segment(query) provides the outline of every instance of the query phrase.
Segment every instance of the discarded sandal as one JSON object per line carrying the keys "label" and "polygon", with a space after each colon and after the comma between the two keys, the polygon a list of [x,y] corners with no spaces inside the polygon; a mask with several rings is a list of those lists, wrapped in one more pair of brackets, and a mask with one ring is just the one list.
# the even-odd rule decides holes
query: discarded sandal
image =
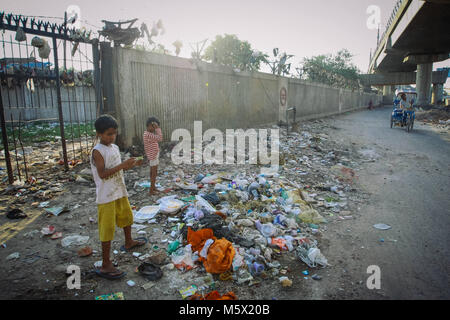
{"label": "discarded sandal", "polygon": [[114,280],[123,278],[127,273],[122,271],[117,270],[116,272],[101,272],[100,269],[96,269],[95,272],[97,275],[103,278],[111,280]]}
{"label": "discarded sandal", "polygon": [[143,262],[138,268],[139,273],[148,280],[153,281],[159,280],[163,275],[163,274],[162,270],[158,267],[150,263],[146,262]]}
{"label": "discarded sandal", "polygon": [[27,216],[22,210],[18,209],[13,209],[7,213],[7,218],[12,219],[22,219],[27,217]]}

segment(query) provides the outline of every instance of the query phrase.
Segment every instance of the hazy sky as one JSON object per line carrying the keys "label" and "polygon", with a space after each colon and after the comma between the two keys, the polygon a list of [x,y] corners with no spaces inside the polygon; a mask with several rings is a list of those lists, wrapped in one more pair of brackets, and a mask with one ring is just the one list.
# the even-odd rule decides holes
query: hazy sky
{"label": "hazy sky", "polygon": [[[1,4],[1,10],[28,15],[63,17],[65,11],[69,5],[77,5],[81,10],[81,19],[102,28],[101,19],[113,21],[139,18],[139,22],[146,22],[150,29],[153,22],[161,18],[166,29],[165,35],[155,38],[173,52],[174,48],[171,44],[176,40],[181,40],[184,44],[180,56],[190,57],[191,49],[189,44],[206,39],[214,39],[217,34],[236,34],[240,39],[249,41],[253,48],[268,53],[275,47],[295,56],[292,61],[295,67],[302,58],[325,53],[335,53],[342,48],[347,48],[354,55],[354,62],[363,72],[367,72],[370,48],[374,49],[376,44],[377,31],[368,29],[366,22],[369,16],[366,12],[369,5],[378,5],[381,10],[381,22],[383,26],[393,8],[395,0],[279,0],[275,1],[257,0],[228,0],[224,1],[212,0],[166,0],[162,1],[148,0],[111,0],[107,1],[97,0],[45,0],[35,1],[16,0]],[[450,60],[435,64],[434,67],[450,66]]]}

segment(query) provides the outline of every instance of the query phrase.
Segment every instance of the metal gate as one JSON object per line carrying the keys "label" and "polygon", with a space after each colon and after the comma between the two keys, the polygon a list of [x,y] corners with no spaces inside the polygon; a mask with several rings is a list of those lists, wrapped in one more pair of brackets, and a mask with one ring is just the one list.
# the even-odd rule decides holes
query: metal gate
{"label": "metal gate", "polygon": [[[16,179],[32,183],[34,179],[43,178],[51,171],[60,170],[66,171],[77,164],[86,160],[95,139],[94,121],[100,113],[102,108],[98,39],[90,39],[90,32],[69,29],[65,24],[60,25],[0,12],[0,60],[1,64],[0,75],[0,116],[3,147],[0,162],[2,182],[13,184]],[[4,169],[6,165],[7,177]]]}

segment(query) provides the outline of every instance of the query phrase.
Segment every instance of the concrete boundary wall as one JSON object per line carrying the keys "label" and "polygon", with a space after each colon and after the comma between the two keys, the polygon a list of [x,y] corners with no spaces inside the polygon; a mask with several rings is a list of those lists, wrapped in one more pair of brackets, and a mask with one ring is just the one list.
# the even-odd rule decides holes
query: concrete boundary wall
{"label": "concrete boundary wall", "polygon": [[[183,128],[190,130],[192,135],[194,121],[202,121],[202,129],[216,128],[220,130],[246,128],[264,124],[273,124],[285,120],[285,109],[292,106],[297,106],[297,120],[319,117],[348,111],[367,106],[370,100],[376,105],[382,102],[382,95],[371,94],[326,86],[296,79],[280,77],[260,72],[236,72],[228,67],[178,57],[156,54],[131,49],[113,48],[102,45],[102,56],[111,57],[110,63],[102,63],[102,71],[112,76],[111,87],[105,88],[105,81],[103,91],[108,93],[104,98],[105,112],[116,116],[120,122],[118,143],[122,148],[142,142],[146,119],[152,115],[160,119],[165,141],[170,141],[172,132],[176,129]],[[286,102],[280,97],[280,88],[286,89]]]}

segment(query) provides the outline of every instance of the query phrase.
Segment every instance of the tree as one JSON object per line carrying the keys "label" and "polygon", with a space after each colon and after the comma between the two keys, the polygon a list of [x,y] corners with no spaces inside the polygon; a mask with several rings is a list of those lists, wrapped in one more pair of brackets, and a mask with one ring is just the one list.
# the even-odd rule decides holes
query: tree
{"label": "tree", "polygon": [[280,53],[278,48],[274,48],[273,51],[273,55],[274,59],[271,61],[268,60],[268,55],[264,55],[264,57],[263,61],[269,66],[271,70],[274,75],[289,75],[290,70],[291,66],[291,63],[287,63],[287,59],[288,60],[294,56],[295,55],[287,55],[286,52]]}
{"label": "tree", "polygon": [[216,63],[232,67],[234,69],[239,69],[240,71],[249,70],[259,70],[260,64],[263,60],[261,56],[255,55],[249,42],[239,40],[236,35],[225,34],[225,36],[217,35],[214,41],[207,47],[203,56],[203,59]]}
{"label": "tree", "polygon": [[353,55],[346,49],[341,49],[336,55],[326,54],[303,59],[301,67],[297,68],[297,71],[300,78],[333,86],[355,89],[359,89],[358,75],[360,72],[358,68],[352,62]]}

